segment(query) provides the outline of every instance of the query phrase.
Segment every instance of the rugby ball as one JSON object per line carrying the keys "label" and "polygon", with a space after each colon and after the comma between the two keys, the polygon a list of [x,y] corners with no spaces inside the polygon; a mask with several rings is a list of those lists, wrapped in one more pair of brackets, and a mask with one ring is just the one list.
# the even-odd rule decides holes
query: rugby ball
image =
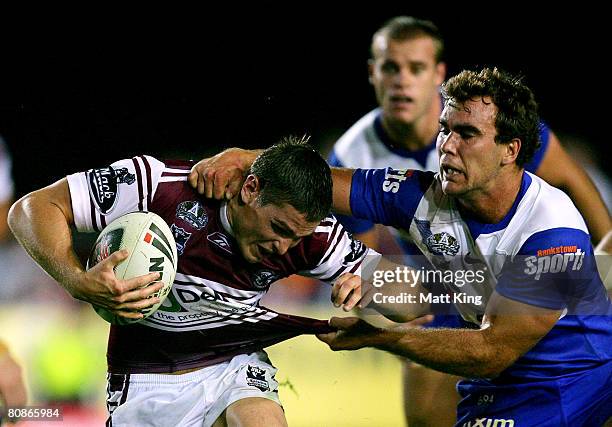
{"label": "rugby ball", "polygon": [[155,213],[147,212],[134,212],[122,216],[114,220],[103,229],[92,248],[87,264],[88,270],[118,250],[127,249],[129,253],[128,258],[120,263],[115,268],[115,274],[118,279],[124,280],[154,272],[160,272],[160,280],[164,285],[154,296],[160,298],[160,302],[151,307],[141,310],[145,318],[136,320],[118,316],[106,309],[94,305],[94,310],[104,319],[112,324],[123,325],[139,322],[153,314],[163,302],[172,288],[177,268],[177,251],[173,234],[164,220]]}

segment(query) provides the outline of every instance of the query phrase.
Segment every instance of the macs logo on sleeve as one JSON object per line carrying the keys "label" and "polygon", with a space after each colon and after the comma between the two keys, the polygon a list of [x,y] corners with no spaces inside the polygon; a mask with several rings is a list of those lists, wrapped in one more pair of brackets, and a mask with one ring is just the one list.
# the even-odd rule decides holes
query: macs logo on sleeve
{"label": "macs logo on sleeve", "polygon": [[127,168],[114,169],[112,166],[106,168],[94,169],[87,171],[87,177],[90,195],[96,206],[99,212],[105,215],[111,212],[115,206],[117,201],[118,185],[122,183],[130,185],[134,183],[136,178],[134,174],[129,173]]}

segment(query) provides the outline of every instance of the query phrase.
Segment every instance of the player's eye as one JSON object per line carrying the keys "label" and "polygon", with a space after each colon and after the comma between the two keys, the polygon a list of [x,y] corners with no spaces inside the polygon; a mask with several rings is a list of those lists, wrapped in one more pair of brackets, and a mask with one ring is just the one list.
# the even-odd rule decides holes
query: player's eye
{"label": "player's eye", "polygon": [[384,61],[380,68],[383,73],[388,74],[394,74],[398,72],[399,72],[399,67],[395,62],[391,61]]}
{"label": "player's eye", "polygon": [[273,222],[271,222],[271,227],[274,232],[275,233],[283,237],[289,238],[293,237],[291,232],[290,232],[284,228]]}
{"label": "player's eye", "polygon": [[439,129],[439,133],[443,135],[448,135],[450,133],[450,129],[449,129],[445,126],[444,125],[440,125]]}
{"label": "player's eye", "polygon": [[426,68],[424,64],[414,64],[412,65],[411,66],[411,71],[414,75],[418,75],[422,73],[425,69]]}

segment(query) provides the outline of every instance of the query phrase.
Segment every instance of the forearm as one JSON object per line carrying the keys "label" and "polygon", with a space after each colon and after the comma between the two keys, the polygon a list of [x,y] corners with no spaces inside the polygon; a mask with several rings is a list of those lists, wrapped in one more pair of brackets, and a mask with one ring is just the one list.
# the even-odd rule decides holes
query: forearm
{"label": "forearm", "polygon": [[482,330],[454,329],[408,329],[400,326],[383,332],[379,338],[374,337],[373,347],[405,357],[430,368],[443,372],[466,377],[479,377],[490,378],[496,376],[513,362],[514,358],[505,351],[503,345],[493,345],[487,337],[486,332]]}
{"label": "forearm", "polygon": [[45,189],[29,194],[14,204],[9,213],[9,224],[18,241],[38,264],[73,296],[79,298],[78,283],[84,272],[83,266],[74,252],[70,227],[71,218],[67,218],[66,212],[51,199]]}
{"label": "forearm", "polygon": [[344,215],[352,215],[350,204],[350,197],[353,169],[331,167],[331,171],[333,183],[333,208],[334,212]]}

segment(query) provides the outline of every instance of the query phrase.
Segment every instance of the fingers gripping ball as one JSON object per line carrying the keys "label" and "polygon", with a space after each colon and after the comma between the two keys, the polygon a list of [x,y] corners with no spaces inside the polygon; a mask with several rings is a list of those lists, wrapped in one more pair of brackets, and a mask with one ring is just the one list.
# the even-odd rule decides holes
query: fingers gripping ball
{"label": "fingers gripping ball", "polygon": [[[103,229],[93,247],[87,263],[88,270],[117,251],[127,249],[129,253],[128,258],[120,263],[114,268],[117,279],[124,280],[154,272],[160,272],[160,279],[145,286],[148,286],[159,281],[163,282],[163,287],[151,296],[160,298],[159,303],[140,311],[146,318],[152,315],[164,301],[171,289],[176,274],[177,264],[177,252],[176,245],[172,232],[164,220],[156,214],[149,212],[132,212],[116,219]],[[118,316],[108,310],[101,307],[94,306],[95,311],[108,322],[114,324],[126,324],[138,322],[144,319],[129,319]]]}

